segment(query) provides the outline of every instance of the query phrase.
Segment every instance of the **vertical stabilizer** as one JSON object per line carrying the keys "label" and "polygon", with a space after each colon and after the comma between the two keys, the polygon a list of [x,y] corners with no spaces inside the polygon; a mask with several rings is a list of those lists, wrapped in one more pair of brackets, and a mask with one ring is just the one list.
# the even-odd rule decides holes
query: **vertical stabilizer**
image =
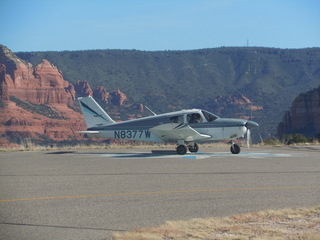
{"label": "vertical stabilizer", "polygon": [[89,97],[79,97],[78,99],[81,109],[82,112],[84,116],[86,124],[88,129],[94,127],[100,127],[110,125],[114,123],[112,119],[101,107],[91,96],[87,96]]}

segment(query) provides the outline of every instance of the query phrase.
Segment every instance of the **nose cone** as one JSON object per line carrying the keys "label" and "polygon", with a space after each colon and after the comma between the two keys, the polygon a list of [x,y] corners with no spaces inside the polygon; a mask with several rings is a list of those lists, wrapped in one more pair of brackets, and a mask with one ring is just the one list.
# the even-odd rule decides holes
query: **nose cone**
{"label": "nose cone", "polygon": [[247,129],[251,129],[259,127],[259,124],[253,121],[249,121],[251,120],[247,121],[247,123],[245,125]]}

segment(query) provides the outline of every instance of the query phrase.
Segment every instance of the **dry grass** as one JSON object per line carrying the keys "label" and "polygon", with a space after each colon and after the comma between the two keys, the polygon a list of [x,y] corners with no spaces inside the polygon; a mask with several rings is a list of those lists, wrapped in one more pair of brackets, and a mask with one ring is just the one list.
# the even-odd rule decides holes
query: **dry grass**
{"label": "dry grass", "polygon": [[[82,144],[70,145],[56,146],[55,144],[49,145],[40,145],[35,143],[29,139],[25,139],[21,144],[10,147],[0,147],[0,152],[24,151],[37,151],[60,150],[68,150],[91,149],[133,149],[137,148],[148,149],[157,149],[155,148],[164,149],[175,149],[176,145],[173,143],[163,144],[140,142],[135,142],[125,141],[117,143],[102,143]],[[228,149],[228,144],[224,143],[215,142],[213,143],[205,143],[200,145],[201,148],[208,148],[212,147],[214,148],[221,147],[225,147],[225,149]]]}
{"label": "dry grass", "polygon": [[265,240],[269,239],[278,240],[320,240],[320,206],[312,208],[285,209],[277,210],[272,210],[236,215],[224,218],[195,219],[188,221],[166,222],[163,226],[123,233],[115,233],[112,240],[148,240],[169,239],[176,240],[185,239],[189,240],[194,239],[237,240]]}

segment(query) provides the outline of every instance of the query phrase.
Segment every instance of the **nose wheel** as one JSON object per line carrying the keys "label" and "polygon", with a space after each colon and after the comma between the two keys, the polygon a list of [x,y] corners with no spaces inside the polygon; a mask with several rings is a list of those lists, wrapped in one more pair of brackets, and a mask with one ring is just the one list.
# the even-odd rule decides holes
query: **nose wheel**
{"label": "nose wheel", "polygon": [[232,154],[239,154],[241,149],[240,150],[240,146],[231,141],[231,145],[230,150]]}

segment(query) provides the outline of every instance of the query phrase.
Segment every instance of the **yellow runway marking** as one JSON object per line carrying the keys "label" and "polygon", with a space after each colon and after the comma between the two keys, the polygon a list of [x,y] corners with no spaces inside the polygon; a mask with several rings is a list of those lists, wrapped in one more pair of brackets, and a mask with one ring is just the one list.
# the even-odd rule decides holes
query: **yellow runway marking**
{"label": "yellow runway marking", "polygon": [[285,187],[263,188],[250,188],[228,189],[219,189],[197,190],[175,190],[169,191],[149,192],[127,193],[115,193],[107,194],[85,195],[66,196],[46,197],[33,198],[13,199],[6,199],[0,200],[0,202],[6,202],[23,201],[40,200],[61,199],[81,198],[98,197],[103,197],[122,196],[143,195],[151,195],[168,194],[189,193],[194,193],[215,192],[222,192],[243,191],[249,191],[270,190],[288,190],[309,189],[320,189],[320,186],[307,186],[305,187]]}

